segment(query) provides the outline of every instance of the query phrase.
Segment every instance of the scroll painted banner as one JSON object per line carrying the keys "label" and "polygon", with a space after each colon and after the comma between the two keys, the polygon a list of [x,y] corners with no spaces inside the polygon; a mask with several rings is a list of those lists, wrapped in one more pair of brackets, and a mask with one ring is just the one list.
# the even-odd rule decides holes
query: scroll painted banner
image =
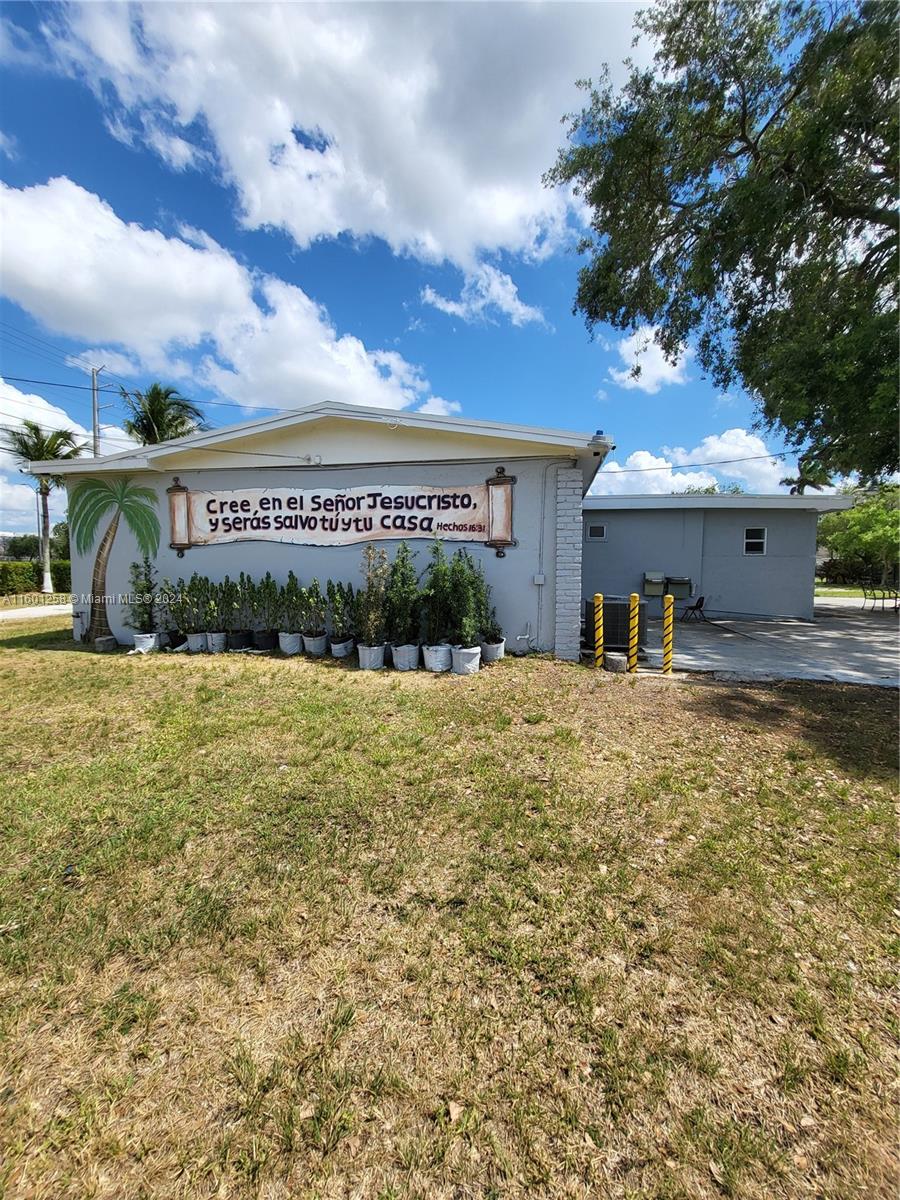
{"label": "scroll painted banner", "polygon": [[342,545],[381,539],[435,538],[512,545],[512,477],[502,477],[482,484],[455,486],[396,485],[377,488],[321,489],[266,488],[219,491],[192,491],[179,487],[169,489],[172,543],[196,546],[252,540],[263,540],[319,546]]}

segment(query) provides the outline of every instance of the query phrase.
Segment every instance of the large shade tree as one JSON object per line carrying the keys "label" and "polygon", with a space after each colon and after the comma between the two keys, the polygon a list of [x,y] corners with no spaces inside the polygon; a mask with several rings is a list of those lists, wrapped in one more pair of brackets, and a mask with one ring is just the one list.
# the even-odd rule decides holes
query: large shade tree
{"label": "large shade tree", "polygon": [[121,388],[122,400],[128,415],[123,421],[123,429],[142,444],[149,445],[184,437],[196,431],[208,428],[201,409],[178,393],[176,389],[153,382],[145,391],[129,392]]}
{"label": "large shade tree", "polygon": [[42,429],[36,422],[25,419],[20,428],[10,428],[2,431],[2,445],[14,455],[23,468],[36,477],[41,510],[40,548],[42,567],[42,593],[52,593],[53,587],[51,574],[49,496],[52,489],[62,485],[61,476],[31,470],[30,463],[70,460],[80,456],[84,445],[77,443],[75,433],[66,429],[49,431]]}
{"label": "large shade tree", "polygon": [[590,214],[591,232],[581,245],[590,258],[580,271],[576,303],[591,329],[601,321],[626,330],[647,326],[670,360],[692,344],[701,368],[722,388],[741,383],[759,403],[762,425],[780,430],[790,444],[827,473],[859,472],[869,479],[898,468],[898,439],[896,362],[898,213],[896,194],[898,163],[897,4],[862,0],[828,3],[763,0],[659,0],[638,15],[637,27],[656,44],[655,61],[646,69],[630,64],[628,81],[616,92],[605,74],[598,84],[585,83],[589,103],[571,119],[570,137],[546,181],[574,187]]}
{"label": "large shade tree", "polygon": [[831,552],[832,556],[855,570],[856,574],[886,584],[896,575],[900,550],[900,489],[895,485],[884,485],[870,493],[858,492],[854,494],[854,505],[851,509],[827,514],[819,520],[818,543]]}

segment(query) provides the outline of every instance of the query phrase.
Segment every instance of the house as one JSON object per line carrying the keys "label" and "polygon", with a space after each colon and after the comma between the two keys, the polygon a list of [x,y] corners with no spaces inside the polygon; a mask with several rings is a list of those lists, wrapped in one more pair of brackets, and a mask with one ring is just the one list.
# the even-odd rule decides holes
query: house
{"label": "house", "polygon": [[[281,583],[292,570],[304,584],[315,577],[359,584],[363,544],[377,540],[391,554],[401,538],[409,541],[424,569],[426,544],[440,536],[449,547],[464,543],[483,567],[511,651],[552,650],[561,658],[578,658],[581,602],[581,499],[612,444],[603,436],[327,402],[104,457],[52,463],[53,473],[63,477],[69,493],[75,637],[83,637],[101,611],[119,642],[133,640],[125,621],[130,568],[148,544],[159,580],[185,578],[196,572],[216,581],[245,572],[258,579],[268,571]],[[90,531],[89,544],[78,550],[78,527]]]}
{"label": "house", "polygon": [[715,616],[813,618],[817,520],[820,513],[850,508],[852,501],[848,496],[790,495],[672,494],[668,495],[586,496],[583,503],[583,599],[599,592],[610,596],[637,593],[646,600],[649,617],[661,615],[661,596],[668,591],[687,605],[703,595],[705,611]]}

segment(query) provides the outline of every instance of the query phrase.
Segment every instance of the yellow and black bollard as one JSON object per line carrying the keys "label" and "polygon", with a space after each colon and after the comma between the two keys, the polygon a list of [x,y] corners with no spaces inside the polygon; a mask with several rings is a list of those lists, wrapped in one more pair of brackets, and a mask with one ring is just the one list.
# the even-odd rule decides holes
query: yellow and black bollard
{"label": "yellow and black bollard", "polygon": [[674,628],[674,601],[673,596],[668,594],[663,597],[662,655],[662,674],[671,676],[672,672]]}
{"label": "yellow and black bollard", "polygon": [[629,600],[629,621],[628,636],[627,669],[629,673],[637,673],[639,629],[639,597],[637,593],[631,593]]}
{"label": "yellow and black bollard", "polygon": [[603,595],[597,592],[593,598],[594,634],[594,659],[595,667],[602,668],[604,664],[604,628]]}

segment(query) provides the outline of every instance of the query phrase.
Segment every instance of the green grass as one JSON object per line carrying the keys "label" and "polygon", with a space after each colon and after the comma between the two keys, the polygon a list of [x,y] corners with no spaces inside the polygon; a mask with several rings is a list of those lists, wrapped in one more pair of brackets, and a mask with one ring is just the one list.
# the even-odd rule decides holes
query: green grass
{"label": "green grass", "polygon": [[0,1089],[0,1195],[46,1197],[526,1197],[889,1196],[896,1176],[891,1088],[895,883],[895,696],[878,689],[793,684],[747,687],[641,676],[635,681],[537,658],[505,661],[473,678],[361,673],[335,663],[274,658],[95,655],[71,642],[53,618],[0,626]]}
{"label": "green grass", "polygon": [[865,597],[861,587],[856,587],[840,585],[830,585],[817,582],[815,586],[815,596],[822,598],[832,597],[843,598],[857,598],[861,600]]}

